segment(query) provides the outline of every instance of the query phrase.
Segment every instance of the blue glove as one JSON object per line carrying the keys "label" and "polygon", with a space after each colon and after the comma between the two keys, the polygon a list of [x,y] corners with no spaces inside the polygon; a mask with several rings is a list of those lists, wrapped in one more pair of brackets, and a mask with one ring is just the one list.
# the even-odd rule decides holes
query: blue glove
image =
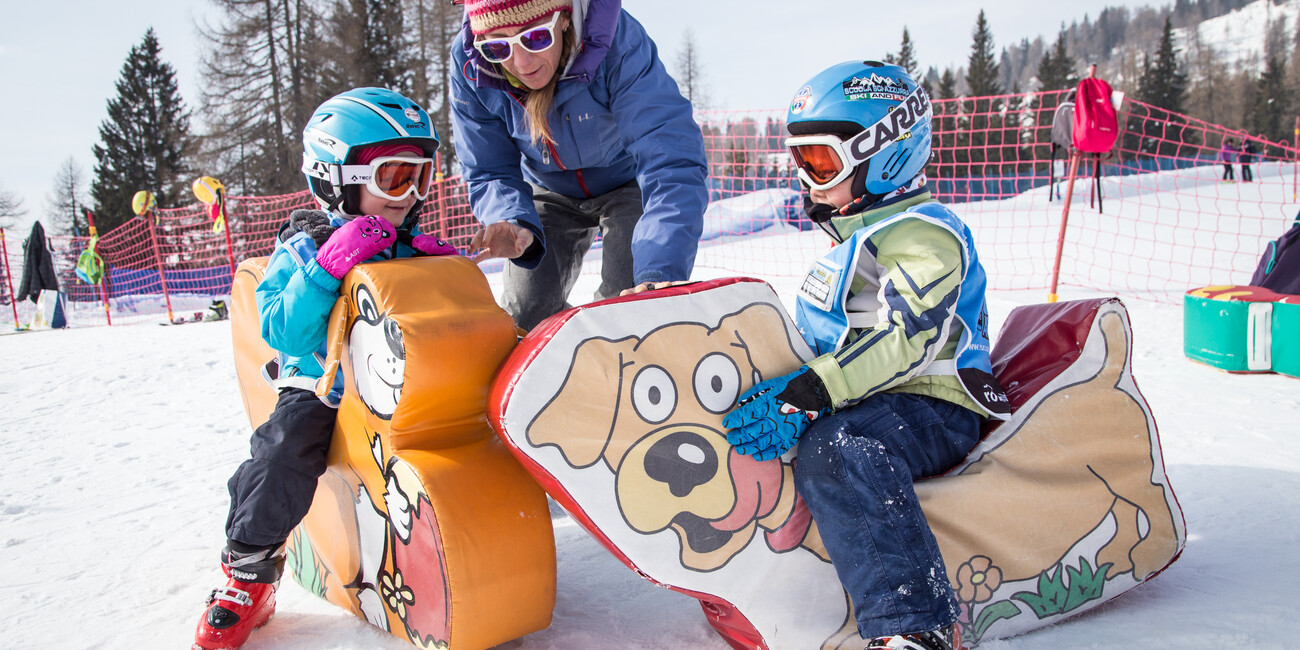
{"label": "blue glove", "polygon": [[795,444],[810,422],[832,411],[823,382],[808,366],[802,366],[798,371],[759,383],[741,396],[736,407],[724,417],[723,424],[729,430],[726,436],[728,441],[739,453],[749,455],[760,461],[770,460],[783,454]]}

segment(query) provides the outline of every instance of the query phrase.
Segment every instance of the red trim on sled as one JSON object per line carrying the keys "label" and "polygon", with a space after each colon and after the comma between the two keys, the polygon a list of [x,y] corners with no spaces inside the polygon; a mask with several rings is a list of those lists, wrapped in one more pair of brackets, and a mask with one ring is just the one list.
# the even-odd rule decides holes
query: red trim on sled
{"label": "red trim on sled", "polygon": [[699,600],[707,621],[734,650],[768,650],[761,636],[749,621],[730,603],[715,596],[661,583],[644,573],[601,532],[590,518],[576,504],[576,500],[547,470],[512,443],[505,431],[504,414],[523,369],[529,366],[549,341],[575,316],[583,310],[604,305],[695,293],[743,282],[764,282],[755,278],[732,277],[679,285],[604,300],[568,309],[544,320],[525,336],[498,370],[488,393],[487,415],[489,423],[507,448],[543,488],[548,495],[558,503],[600,544],[626,566],[653,583]]}

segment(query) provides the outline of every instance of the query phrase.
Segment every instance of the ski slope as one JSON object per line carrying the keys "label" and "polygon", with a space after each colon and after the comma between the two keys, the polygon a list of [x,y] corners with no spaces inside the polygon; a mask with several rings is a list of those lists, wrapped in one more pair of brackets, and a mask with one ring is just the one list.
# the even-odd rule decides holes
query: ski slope
{"label": "ski slope", "polygon": [[[0,455],[5,459],[0,478],[0,623],[6,648],[188,648],[207,592],[224,582],[218,565],[227,503],[225,481],[247,454],[249,429],[236,384],[228,322],[166,327],[147,324],[0,335]],[[1300,380],[1278,375],[1229,375],[1189,361],[1182,355],[1182,305],[1127,299],[1134,330],[1133,374],[1156,416],[1169,478],[1186,516],[1188,543],[1182,557],[1164,573],[1107,605],[1047,629],[980,646],[989,650],[1044,648],[1295,648],[1293,591],[1300,569],[1294,549],[1300,546]],[[522,650],[605,648],[727,649],[707,624],[696,601],[638,578],[560,511],[553,508],[559,567],[558,601],[552,627],[501,647]],[[250,640],[247,649],[401,649],[411,647],[284,580],[276,617]],[[764,259],[764,268],[748,273],[767,278],[788,303],[810,258]],[[1044,301],[1045,291],[996,291],[988,296],[994,333],[1014,306]],[[705,255],[722,255],[728,246],[752,246],[765,237],[818,237],[774,228],[743,239],[713,243]],[[588,297],[599,277],[583,275],[573,299]],[[704,266],[700,278],[736,275]],[[1066,288],[1062,300],[1086,296]]]}

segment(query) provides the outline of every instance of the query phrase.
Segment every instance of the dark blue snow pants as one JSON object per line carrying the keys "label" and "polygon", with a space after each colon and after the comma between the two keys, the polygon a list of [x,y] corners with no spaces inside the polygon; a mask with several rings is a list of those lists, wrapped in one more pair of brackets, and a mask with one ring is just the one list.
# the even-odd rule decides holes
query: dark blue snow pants
{"label": "dark blue snow pants", "polygon": [[282,388],[276,406],[268,420],[255,430],[250,441],[251,458],[243,462],[227,483],[231,499],[226,528],[227,539],[249,546],[262,547],[281,545],[306,514],[314,497],[318,479],[326,469],[328,452],[338,412],[321,401],[313,392],[297,388]]}
{"label": "dark blue snow pants", "polygon": [[851,597],[860,634],[868,639],[890,634],[913,633],[943,628],[955,621],[959,612],[940,552],[913,490],[914,479],[944,472],[958,463],[979,440],[983,416],[945,400],[904,393],[879,393],[854,406],[816,420],[802,436],[794,469],[796,487],[810,510],[841,583]]}

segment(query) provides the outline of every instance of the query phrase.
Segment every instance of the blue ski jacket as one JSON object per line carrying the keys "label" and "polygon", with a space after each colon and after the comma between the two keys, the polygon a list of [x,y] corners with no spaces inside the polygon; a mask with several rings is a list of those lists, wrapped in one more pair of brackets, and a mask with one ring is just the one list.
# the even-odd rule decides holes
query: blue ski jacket
{"label": "blue ski jacket", "polygon": [[453,120],[456,150],[474,214],[484,225],[508,220],[532,229],[542,246],[514,262],[526,268],[535,268],[545,249],[540,221],[532,200],[531,184],[572,198],[596,197],[635,180],[642,192],[644,213],[635,227],[632,244],[635,283],[689,279],[698,245],[707,198],[707,167],[701,131],[692,118],[692,109],[659,59],[656,46],[640,24],[621,8],[621,0],[573,0],[573,20],[581,43],[559,80],[550,121],[554,142],[531,142],[523,102],[526,92],[512,85],[500,66],[485,61],[472,46],[474,39],[467,20],[452,45],[453,63],[461,73],[452,75]]}
{"label": "blue ski jacket", "polygon": [[[341,280],[335,278],[322,268],[315,258],[317,246],[307,233],[299,231],[283,240],[278,240],[268,263],[265,275],[256,292],[261,334],[267,344],[278,352],[279,375],[274,384],[276,388],[293,387],[314,391],[318,380],[324,373],[323,367],[327,353],[325,348],[329,315],[339,295]],[[412,256],[418,253],[405,243],[399,242],[366,261],[374,261]],[[331,392],[322,400],[336,408],[343,393],[343,380],[341,371],[336,374]],[[330,225],[337,227],[347,222],[351,217],[330,214]],[[419,234],[418,227],[411,226],[412,235]]]}

